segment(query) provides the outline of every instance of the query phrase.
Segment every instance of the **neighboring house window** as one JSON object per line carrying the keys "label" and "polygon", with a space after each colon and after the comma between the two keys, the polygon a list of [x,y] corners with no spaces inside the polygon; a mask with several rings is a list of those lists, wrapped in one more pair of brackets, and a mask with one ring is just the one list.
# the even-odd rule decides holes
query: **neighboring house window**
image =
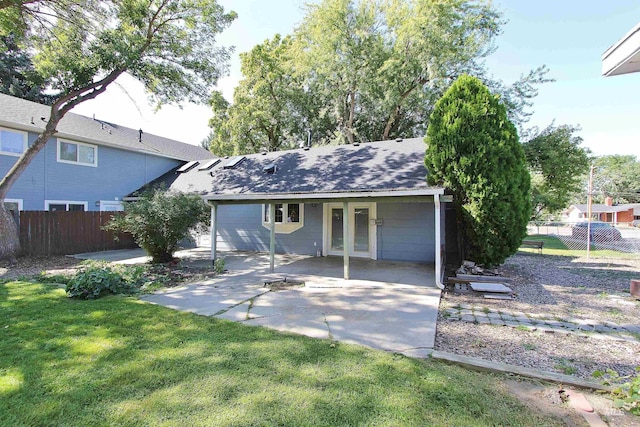
{"label": "neighboring house window", "polygon": [[45,210],[50,211],[87,211],[88,206],[88,202],[76,201],[50,201],[46,200],[45,203]]}
{"label": "neighboring house window", "polygon": [[[303,204],[295,203],[279,203],[275,205],[275,210],[274,214],[275,218],[276,232],[287,234],[303,227]],[[270,204],[264,204],[263,206],[262,225],[267,228],[270,228]]]}
{"label": "neighboring house window", "polygon": [[57,158],[58,162],[77,164],[89,166],[97,166],[97,146],[88,144],[72,142],[58,139]]}
{"label": "neighboring house window", "polygon": [[24,153],[27,147],[27,134],[24,132],[16,131],[3,128],[0,128],[0,154],[3,154],[15,156],[19,156]]}

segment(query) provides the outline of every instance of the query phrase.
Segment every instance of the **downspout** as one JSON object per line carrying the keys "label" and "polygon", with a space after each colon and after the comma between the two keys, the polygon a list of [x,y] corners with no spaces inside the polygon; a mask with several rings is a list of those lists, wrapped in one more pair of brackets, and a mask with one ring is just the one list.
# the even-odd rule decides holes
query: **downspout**
{"label": "downspout", "polygon": [[442,282],[443,275],[442,260],[441,230],[441,213],[440,194],[434,194],[435,239],[435,280],[436,286],[440,289],[444,291],[445,287]]}

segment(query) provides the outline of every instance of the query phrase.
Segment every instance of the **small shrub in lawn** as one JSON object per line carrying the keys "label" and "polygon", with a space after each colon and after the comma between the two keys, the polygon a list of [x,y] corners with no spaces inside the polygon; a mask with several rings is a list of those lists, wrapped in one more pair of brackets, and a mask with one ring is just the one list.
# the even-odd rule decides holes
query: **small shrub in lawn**
{"label": "small shrub in lawn", "polygon": [[141,286],[144,281],[145,267],[141,266],[132,266],[114,265],[104,262],[89,261],[83,264],[75,275],[68,282],[65,289],[68,296],[72,298],[89,299],[95,299],[108,294],[133,294],[138,292]]}
{"label": "small shrub in lawn", "polygon": [[214,260],[214,266],[213,264],[214,270],[217,274],[221,274],[224,272],[225,264],[225,260],[221,258]]}

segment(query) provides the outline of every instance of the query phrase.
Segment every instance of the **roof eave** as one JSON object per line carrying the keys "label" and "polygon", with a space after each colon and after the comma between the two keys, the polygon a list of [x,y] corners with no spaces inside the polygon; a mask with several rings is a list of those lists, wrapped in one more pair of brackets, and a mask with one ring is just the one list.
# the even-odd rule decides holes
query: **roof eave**
{"label": "roof eave", "polygon": [[360,199],[396,197],[415,197],[440,195],[444,194],[444,188],[433,187],[433,188],[414,190],[397,190],[363,191],[331,192],[312,192],[290,193],[251,193],[229,194],[208,194],[202,196],[204,200],[211,202],[233,203],[234,202],[255,202],[257,203],[269,201],[292,200],[319,200]]}
{"label": "roof eave", "polygon": [[[142,150],[107,142],[103,140],[99,140],[85,137],[74,134],[58,131],[50,138],[61,138],[73,141],[109,147],[131,152],[153,155],[159,157],[172,159],[182,161],[190,161],[190,159],[156,152],[149,150]],[[27,125],[20,123],[12,122],[0,119],[0,126],[13,129],[40,134],[44,129],[34,125]]]}

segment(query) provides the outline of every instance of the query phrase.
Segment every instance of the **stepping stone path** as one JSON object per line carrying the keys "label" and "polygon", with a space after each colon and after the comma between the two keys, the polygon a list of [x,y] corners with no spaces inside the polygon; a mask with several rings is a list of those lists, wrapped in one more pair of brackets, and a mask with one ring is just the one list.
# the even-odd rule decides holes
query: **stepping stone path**
{"label": "stepping stone path", "polygon": [[536,331],[548,333],[573,334],[581,336],[615,340],[616,341],[640,342],[640,325],[628,324],[618,324],[608,321],[602,322],[586,319],[549,317],[548,315],[506,311],[466,304],[449,304],[444,311],[444,317],[449,320],[456,320],[480,324],[488,324],[513,327],[530,331]]}

